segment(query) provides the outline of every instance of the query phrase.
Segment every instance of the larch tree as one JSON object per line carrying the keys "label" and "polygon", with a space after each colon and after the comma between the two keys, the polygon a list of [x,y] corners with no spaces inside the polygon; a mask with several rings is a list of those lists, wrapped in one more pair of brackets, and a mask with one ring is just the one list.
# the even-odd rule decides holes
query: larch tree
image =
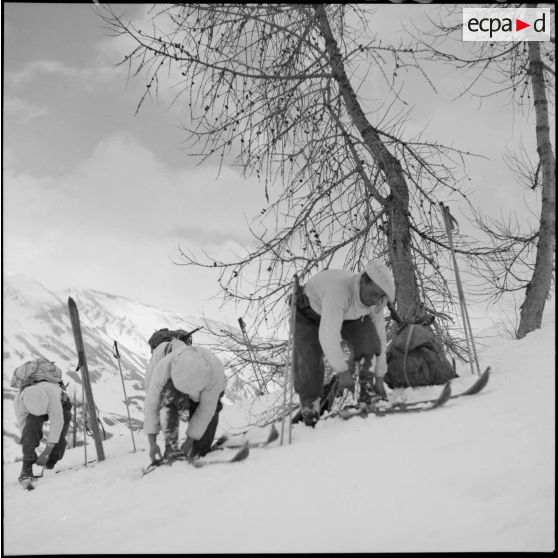
{"label": "larch tree", "polygon": [[[425,313],[451,312],[453,303],[444,268],[447,246],[439,201],[450,195],[466,196],[460,189],[459,173],[466,153],[418,137],[405,137],[406,114],[394,113],[393,106],[400,95],[393,82],[406,57],[406,69],[419,68],[413,48],[394,47],[371,39],[375,8],[358,4],[182,4],[156,7],[148,25],[126,21],[108,7],[101,14],[115,34],[131,41],[131,47],[122,61],[132,76],[143,76],[146,86],[137,108],[170,80],[180,80],[175,101],[185,111],[184,129],[191,141],[191,149],[203,161],[239,165],[244,175],[259,178],[268,203],[251,227],[255,245],[225,261],[181,249],[182,264],[218,268],[224,299],[233,300],[252,313],[256,330],[264,319],[267,325],[280,323],[286,312],[285,298],[295,272],[303,283],[309,274],[332,265],[355,271],[374,258],[385,259],[395,275],[397,313],[409,321]],[[474,256],[476,250],[468,239],[456,239],[457,250]],[[386,97],[371,108],[372,87]],[[368,71],[376,78],[366,81]]]}
{"label": "larch tree", "polygon": [[[555,41],[552,36],[550,42],[529,41],[507,42],[470,42],[461,44],[459,53],[443,48],[449,44],[448,39],[459,37],[463,28],[460,7],[453,6],[439,6],[437,18],[432,19],[433,29],[421,32],[420,47],[421,57],[450,64],[464,75],[473,74],[462,94],[469,94],[480,98],[493,95],[508,95],[513,99],[512,110],[523,109],[534,112],[535,118],[533,132],[536,148],[536,163],[532,162],[533,157],[525,147],[519,153],[506,153],[507,163],[527,189],[540,197],[538,216],[530,224],[528,211],[523,208],[521,218],[512,216],[504,220],[476,214],[476,223],[490,238],[493,249],[485,251],[484,257],[476,260],[477,269],[491,287],[491,298],[496,301],[506,292],[524,292],[524,297],[520,307],[520,317],[515,334],[518,339],[541,327],[544,308],[554,278],[556,213],[555,156],[551,141],[551,113],[548,100],[553,101],[555,92]],[[536,8],[538,4],[518,4],[513,7]],[[551,8],[551,29],[554,29],[554,7],[548,4]]]}

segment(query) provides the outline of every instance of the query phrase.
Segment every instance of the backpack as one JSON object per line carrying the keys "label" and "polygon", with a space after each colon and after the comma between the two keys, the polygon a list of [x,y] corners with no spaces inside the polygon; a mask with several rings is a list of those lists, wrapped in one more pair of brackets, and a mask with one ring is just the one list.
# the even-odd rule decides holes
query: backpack
{"label": "backpack", "polygon": [[154,351],[157,346],[163,342],[170,341],[174,336],[173,332],[167,328],[163,328],[154,332],[150,338],[149,337],[148,343],[150,347],[152,352]]}
{"label": "backpack", "polygon": [[18,367],[14,370],[10,385],[20,390],[28,386],[41,381],[47,381],[60,384],[62,380],[62,374],[61,369],[57,367],[54,363],[43,357],[40,357],[29,361]]}
{"label": "backpack", "polygon": [[[204,327],[205,326],[201,326],[189,332],[181,329],[171,330],[165,327],[154,332],[148,341],[152,352],[154,351],[157,346],[164,342],[169,342],[176,338],[188,345],[192,345],[192,335]],[[170,342],[165,348],[164,354],[166,355],[171,352]]]}
{"label": "backpack", "polygon": [[452,365],[444,354],[440,346],[435,339],[434,333],[428,325],[420,324],[405,324],[398,332],[392,340],[386,352],[388,370],[383,380],[391,389],[445,384],[449,380],[458,377]]}
{"label": "backpack", "polygon": [[173,339],[176,339],[180,341],[191,347],[192,343],[192,338],[191,334],[183,330],[176,330],[172,331],[173,337],[167,343],[164,349],[164,354],[165,356],[172,352],[173,348],[173,344],[172,343]]}

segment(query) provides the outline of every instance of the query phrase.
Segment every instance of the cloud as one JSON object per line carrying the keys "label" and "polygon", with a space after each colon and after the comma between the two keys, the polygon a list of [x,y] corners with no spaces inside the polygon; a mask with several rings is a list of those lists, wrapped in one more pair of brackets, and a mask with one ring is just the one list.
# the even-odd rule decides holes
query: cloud
{"label": "cloud", "polygon": [[44,107],[41,107],[35,104],[20,98],[5,96],[4,101],[4,116],[9,118],[10,117],[16,119],[21,122],[27,122],[41,116],[48,114],[48,110]]}
{"label": "cloud", "polygon": [[246,225],[249,216],[257,214],[262,204],[263,194],[257,182],[244,179],[233,169],[223,169],[220,178],[216,179],[217,169],[213,167],[171,170],[130,133],[122,132],[103,139],[77,171],[61,176],[38,177],[6,168],[4,173],[3,254],[5,269],[35,277],[51,288],[81,287],[99,289],[184,313],[212,312],[214,316],[224,315],[216,309],[220,303],[210,300],[218,291],[218,270],[187,267],[180,265],[179,248],[192,251],[204,260],[204,252],[217,259],[229,258],[232,253],[242,253],[250,238]]}
{"label": "cloud", "polygon": [[4,253],[8,267],[18,272],[29,273],[30,269],[45,269],[51,274],[79,276],[79,269],[87,269],[91,279],[108,273],[129,278],[132,269],[134,278],[141,276],[140,269],[156,261],[158,266],[172,266],[171,260],[178,261],[178,246],[193,250],[202,257],[202,250],[215,257],[220,257],[234,249],[239,249],[250,240],[246,222],[250,215],[256,215],[264,197],[256,181],[244,180],[235,170],[223,169],[220,179],[216,180],[217,169],[200,167],[177,171],[168,168],[130,134],[123,132],[107,138],[98,144],[87,161],[74,172],[60,177],[38,177],[6,170],[4,184]]}
{"label": "cloud", "polygon": [[19,72],[5,72],[5,78],[7,85],[16,88],[20,88],[31,85],[34,81],[44,79],[45,74],[64,78],[67,82],[76,84],[90,88],[102,86],[106,86],[106,83],[121,77],[121,73],[112,67],[106,66],[94,66],[77,68],[69,66],[57,60],[39,60],[28,63]]}
{"label": "cloud", "polygon": [[253,237],[249,234],[247,228],[245,232],[241,231],[235,231],[233,232],[229,229],[208,229],[207,225],[199,226],[179,226],[170,231],[170,236],[178,241],[182,244],[187,245],[191,240],[195,241],[201,237],[209,245],[213,245],[217,246],[226,244],[232,241],[241,245],[245,245],[253,241]]}
{"label": "cloud", "polygon": [[[150,76],[155,68],[155,63],[146,63],[141,71],[135,76],[139,61],[149,60],[152,55],[148,52],[145,60],[142,55],[136,57],[132,63],[126,59],[138,46],[138,42],[128,34],[120,32],[99,42],[95,48],[99,64],[117,65],[121,71],[128,79],[128,83],[136,92],[144,93]],[[153,24],[157,25],[157,34],[165,36],[171,33],[174,26],[168,17],[157,17],[158,13],[169,8],[165,5],[149,4],[143,5],[132,4],[128,5],[113,5],[101,7],[101,13],[110,18],[113,10],[124,24],[129,25],[136,31],[144,29],[149,33],[153,32]],[[169,112],[181,118],[185,117],[185,103],[183,93],[189,91],[189,85],[181,74],[182,70],[178,63],[173,62],[169,67],[165,63],[164,70],[158,72],[156,82],[149,92],[148,99],[155,100],[165,106]]]}

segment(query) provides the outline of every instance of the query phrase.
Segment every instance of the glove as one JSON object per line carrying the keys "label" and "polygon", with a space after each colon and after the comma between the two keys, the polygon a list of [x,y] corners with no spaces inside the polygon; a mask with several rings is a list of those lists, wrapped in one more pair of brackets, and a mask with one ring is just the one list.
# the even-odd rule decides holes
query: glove
{"label": "glove", "polygon": [[159,447],[156,442],[156,434],[148,434],[149,450],[149,455],[152,463],[155,463],[161,459],[162,459],[162,455]]}
{"label": "glove", "polygon": [[338,387],[338,380],[336,375],[333,375],[330,381],[324,387],[320,396],[320,416],[326,411],[330,412],[332,408],[334,400],[337,396],[341,396]]}
{"label": "glove", "polygon": [[352,391],[354,391],[354,379],[350,371],[348,370],[343,372],[336,374],[337,380],[337,384],[339,392],[341,392],[345,389]]}
{"label": "glove", "polygon": [[186,437],[185,441],[183,443],[180,448],[181,452],[184,454],[187,459],[191,459],[194,455],[194,446],[193,448],[194,441],[192,438]]}
{"label": "glove", "polygon": [[47,445],[44,450],[37,458],[35,462],[38,465],[44,467],[46,464],[55,445],[54,443],[47,443]]}
{"label": "glove", "polygon": [[40,454],[36,460],[36,464],[40,466],[45,466],[50,456],[50,453],[47,453],[46,450]]}
{"label": "glove", "polygon": [[150,447],[149,451],[149,455],[152,463],[153,463],[163,458],[159,447],[156,443],[154,447]]}

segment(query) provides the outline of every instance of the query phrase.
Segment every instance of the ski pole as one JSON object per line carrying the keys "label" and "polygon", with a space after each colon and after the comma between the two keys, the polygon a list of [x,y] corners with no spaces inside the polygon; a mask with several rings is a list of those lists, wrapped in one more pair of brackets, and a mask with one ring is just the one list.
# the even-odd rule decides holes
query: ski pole
{"label": "ski pole", "polygon": [[[476,367],[477,373],[480,377],[480,369],[475,346],[463,289],[454,248],[452,233],[452,221],[456,222],[449,212],[449,208],[440,201],[440,205],[444,220],[454,267],[462,317],[469,359],[472,373],[474,374],[473,359]],[[471,347],[474,359],[471,358]]]}
{"label": "ski pole", "polygon": [[465,303],[463,290],[456,258],[452,233],[452,221],[456,221],[451,215],[447,206],[446,207],[441,201],[440,204],[443,215],[447,235],[453,262],[460,306],[460,310],[462,318],[466,344],[472,374],[474,374],[473,359],[477,365],[477,372],[480,374],[476,360],[476,352],[474,360],[472,357],[472,333],[470,329],[470,324],[468,320],[468,315]]}
{"label": "ski pole", "polygon": [[73,394],[73,409],[72,407],[73,415],[73,422],[72,443],[72,448],[76,448],[77,436],[77,421],[76,392],[76,391],[74,387]]}
{"label": "ski pole", "polygon": [[125,386],[121,364],[120,358],[120,354],[118,348],[117,342],[118,341],[114,340],[114,355],[118,362],[119,369],[121,378],[127,412],[128,418],[128,423],[131,435],[133,447],[133,451],[135,454],[136,449],[132,427],[130,414],[128,401]]}
{"label": "ski pole", "polygon": [[87,411],[85,401],[85,387],[82,381],[82,409],[84,428],[84,466],[87,467],[87,417],[86,415]]}
{"label": "ski pole", "polygon": [[288,411],[288,420],[289,434],[288,441],[290,445],[292,442],[292,404],[294,392],[294,385],[292,373],[293,368],[294,352],[292,345],[291,346],[291,369],[290,390]]}
{"label": "ski pole", "polygon": [[[284,382],[283,410],[282,417],[280,445],[283,445],[285,418],[288,413],[289,420],[289,445],[291,442],[292,419],[291,414],[293,391],[293,387],[291,383],[294,369],[294,361],[295,357],[294,344],[294,332],[296,313],[296,297],[298,290],[298,276],[295,274],[293,278],[290,305],[290,320],[289,335],[287,347],[287,358],[285,363]],[[289,399],[289,408],[287,414],[287,390],[290,394]],[[289,367],[291,371],[289,375]]]}
{"label": "ski pole", "polygon": [[252,362],[253,367],[255,376],[259,386],[260,396],[267,392],[261,371],[259,364],[256,370],[256,362],[255,355],[252,351],[252,346],[251,342],[248,337],[246,332],[245,323],[242,318],[238,318],[238,322],[240,327],[243,334],[244,340],[246,344],[249,356]]}
{"label": "ski pole", "polygon": [[297,302],[296,300],[299,287],[298,275],[295,274],[293,278],[293,294],[291,302],[290,331],[290,355],[291,359],[290,366],[291,370],[290,379],[290,392],[288,414],[289,438],[289,444],[291,444],[292,438],[292,403],[294,392],[294,365],[296,356],[294,346],[294,338],[296,319]]}

